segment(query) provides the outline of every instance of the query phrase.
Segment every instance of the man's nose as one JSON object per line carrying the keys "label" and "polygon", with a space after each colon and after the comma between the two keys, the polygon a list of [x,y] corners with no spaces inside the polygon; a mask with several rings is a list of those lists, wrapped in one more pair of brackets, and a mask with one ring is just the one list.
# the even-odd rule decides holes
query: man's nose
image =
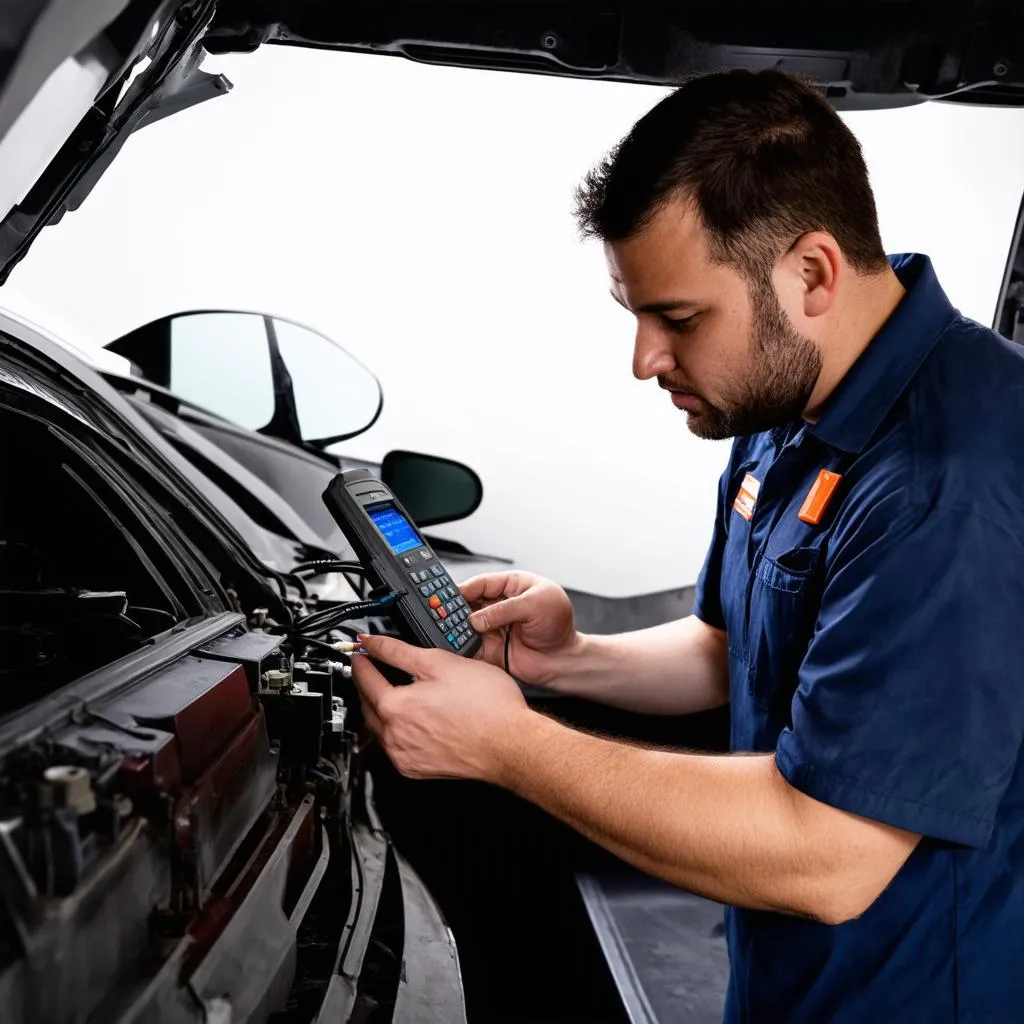
{"label": "man's nose", "polygon": [[634,345],[633,366],[633,375],[640,380],[647,380],[662,374],[669,374],[676,370],[676,361],[670,345],[664,334],[642,320],[638,320]]}

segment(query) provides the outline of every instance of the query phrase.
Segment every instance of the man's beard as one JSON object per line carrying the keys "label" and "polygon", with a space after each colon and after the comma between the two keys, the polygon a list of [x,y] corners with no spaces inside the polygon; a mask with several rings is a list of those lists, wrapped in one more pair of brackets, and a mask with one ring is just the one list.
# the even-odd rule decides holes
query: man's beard
{"label": "man's beard", "polygon": [[704,400],[701,412],[688,414],[688,428],[698,437],[714,440],[759,433],[797,420],[805,410],[821,371],[822,361],[818,347],[808,338],[798,333],[787,318],[770,283],[766,282],[752,287],[754,323],[753,357],[747,372],[747,379],[726,408],[719,408]]}

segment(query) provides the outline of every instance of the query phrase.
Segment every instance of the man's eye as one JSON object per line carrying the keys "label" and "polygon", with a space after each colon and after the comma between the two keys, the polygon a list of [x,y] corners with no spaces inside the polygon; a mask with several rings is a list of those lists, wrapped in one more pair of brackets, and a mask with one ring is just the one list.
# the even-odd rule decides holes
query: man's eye
{"label": "man's eye", "polygon": [[670,330],[679,333],[684,333],[692,329],[697,318],[696,315],[680,319],[671,318],[667,316],[663,318],[665,323]]}

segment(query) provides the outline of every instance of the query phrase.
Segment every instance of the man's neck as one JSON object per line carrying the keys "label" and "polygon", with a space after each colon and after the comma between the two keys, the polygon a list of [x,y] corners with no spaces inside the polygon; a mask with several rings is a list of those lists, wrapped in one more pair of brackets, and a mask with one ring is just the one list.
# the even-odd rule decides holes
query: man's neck
{"label": "man's neck", "polygon": [[835,331],[830,331],[828,341],[821,346],[823,362],[821,371],[803,418],[811,422],[816,421],[822,406],[895,311],[907,292],[890,266],[882,274],[871,276],[855,276],[847,293],[832,311],[833,323],[837,325]]}

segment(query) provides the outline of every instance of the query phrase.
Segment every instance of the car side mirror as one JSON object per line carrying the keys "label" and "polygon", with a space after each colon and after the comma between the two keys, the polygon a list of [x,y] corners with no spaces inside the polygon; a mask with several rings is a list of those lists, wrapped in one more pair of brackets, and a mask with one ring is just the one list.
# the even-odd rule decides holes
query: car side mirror
{"label": "car side mirror", "polygon": [[180,312],[151,322],[108,344],[105,348],[129,360],[132,374],[168,390],[176,397],[242,427],[297,444],[322,449],[365,432],[378,419],[384,398],[377,378],[344,349],[320,333],[284,318],[253,312],[225,310]]}
{"label": "car side mirror", "polygon": [[387,453],[382,460],[380,474],[382,480],[396,496],[418,526],[423,527],[464,518],[476,510],[482,500],[483,490],[481,480],[471,468],[454,460],[402,450],[395,450]]}

